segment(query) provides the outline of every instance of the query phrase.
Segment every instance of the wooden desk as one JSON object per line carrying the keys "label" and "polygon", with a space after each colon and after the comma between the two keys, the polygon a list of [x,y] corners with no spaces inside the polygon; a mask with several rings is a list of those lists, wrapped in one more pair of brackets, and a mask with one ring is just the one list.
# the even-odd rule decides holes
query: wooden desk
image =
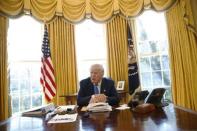
{"label": "wooden desk", "polygon": [[6,130],[14,131],[24,131],[28,130],[41,131],[45,130],[46,131],[61,131],[65,130],[72,131],[82,131],[91,130],[103,131],[107,130],[118,131],[171,131],[197,131],[197,113],[193,113],[174,106],[171,104],[163,108],[158,109],[151,113],[144,115],[135,113],[130,110],[114,110],[110,112],[98,113],[90,113],[88,118],[84,118],[84,112],[78,112],[78,116],[76,121],[71,123],[55,124],[47,124],[44,120],[44,118],[28,117],[13,117],[6,121],[0,124],[0,131],[8,131]]}
{"label": "wooden desk", "polygon": [[78,93],[73,93],[75,94],[71,94],[59,96],[60,97],[64,97],[66,104],[67,104],[71,105],[76,104],[77,94]]}

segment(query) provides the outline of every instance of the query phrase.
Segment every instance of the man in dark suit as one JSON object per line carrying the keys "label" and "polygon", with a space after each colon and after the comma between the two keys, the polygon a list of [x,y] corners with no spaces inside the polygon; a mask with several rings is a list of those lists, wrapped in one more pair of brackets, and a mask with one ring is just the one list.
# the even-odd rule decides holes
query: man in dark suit
{"label": "man in dark suit", "polygon": [[90,71],[90,77],[87,78],[83,80],[81,80],[80,85],[80,89],[78,93],[77,102],[78,105],[81,106],[86,106],[90,103],[102,102],[106,102],[113,106],[116,105],[118,105],[120,100],[115,87],[114,85],[114,81],[110,79],[106,78],[103,77],[104,73],[104,69],[102,65],[98,64],[95,64],[91,66]]}

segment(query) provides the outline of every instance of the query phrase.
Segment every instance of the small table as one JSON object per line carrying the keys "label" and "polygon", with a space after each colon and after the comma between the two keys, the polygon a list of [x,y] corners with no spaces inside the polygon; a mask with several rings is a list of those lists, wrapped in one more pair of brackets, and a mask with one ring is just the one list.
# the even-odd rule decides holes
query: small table
{"label": "small table", "polygon": [[68,104],[72,105],[76,103],[77,95],[77,93],[73,93],[75,94],[70,94],[59,96],[60,97],[64,97],[65,99],[66,104]]}
{"label": "small table", "polygon": [[121,100],[123,100],[123,103],[126,103],[126,97],[127,91],[121,90],[117,90],[117,92]]}

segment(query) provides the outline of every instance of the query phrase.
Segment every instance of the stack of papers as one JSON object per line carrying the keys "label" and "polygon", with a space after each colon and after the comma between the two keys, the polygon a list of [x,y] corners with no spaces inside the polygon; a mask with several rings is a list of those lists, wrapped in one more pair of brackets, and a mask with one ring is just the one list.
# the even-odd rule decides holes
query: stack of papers
{"label": "stack of papers", "polygon": [[[71,114],[75,114],[76,112],[76,110],[77,106],[75,105],[68,105],[64,106],[59,106],[55,109],[54,110],[54,111],[47,113],[45,119],[47,121],[54,117],[56,116],[54,115],[60,115],[63,117],[66,117],[63,115],[68,114],[66,115]],[[59,117],[57,116],[55,117]]]}
{"label": "stack of papers", "polygon": [[53,118],[48,121],[48,123],[65,123],[72,122],[76,121],[77,117],[77,113],[73,114],[72,114],[58,115],[58,114],[53,117]]}
{"label": "stack of papers", "polygon": [[116,109],[121,110],[131,109],[130,108],[130,106],[129,108],[127,104],[125,104],[121,105],[121,106],[116,108]]}
{"label": "stack of papers", "polygon": [[93,112],[99,112],[112,111],[112,107],[107,103],[100,102],[98,103],[91,103],[87,106],[87,110]]}

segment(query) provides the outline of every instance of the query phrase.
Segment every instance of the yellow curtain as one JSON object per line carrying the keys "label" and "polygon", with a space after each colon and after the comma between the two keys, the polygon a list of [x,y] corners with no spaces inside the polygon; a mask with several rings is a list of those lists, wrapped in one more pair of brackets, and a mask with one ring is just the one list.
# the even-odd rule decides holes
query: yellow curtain
{"label": "yellow curtain", "polygon": [[57,0],[30,0],[31,10],[32,15],[39,19],[44,21],[48,21],[52,19],[55,15],[56,8],[57,4]]}
{"label": "yellow curtain", "polygon": [[115,16],[115,18],[108,22],[106,26],[107,26],[107,38],[108,60],[109,76],[116,82],[122,80],[124,80],[126,84],[125,85],[127,92],[128,90],[128,64],[127,57],[128,59],[127,36],[127,21],[119,16]]}
{"label": "yellow curtain", "polygon": [[195,23],[195,28],[197,31],[197,10],[196,12],[197,4],[197,0],[191,0],[192,12],[194,17]]}
{"label": "yellow curtain", "polygon": [[0,35],[0,121],[7,119],[9,116],[9,110],[8,105],[9,107],[8,96],[8,92],[7,75],[7,32],[8,24],[8,20],[7,18],[0,15],[0,30],[1,28]]}
{"label": "yellow curtain", "polygon": [[1,0],[0,3],[0,12],[5,13],[3,14],[14,16],[18,15],[23,12],[24,2],[23,0],[14,0],[16,1],[10,0]]}
{"label": "yellow curtain", "polygon": [[51,51],[52,59],[55,71],[57,88],[57,93],[53,101],[55,104],[60,105],[65,104],[64,98],[58,96],[68,94],[72,94],[77,92],[77,85],[76,60],[75,52],[74,33],[74,25],[65,22],[62,18],[58,17],[57,19],[47,25],[48,26]]}
{"label": "yellow curtain", "polygon": [[197,57],[197,41],[196,30],[194,29],[192,25],[194,24],[192,14],[191,8],[190,1],[186,0],[180,0],[176,5],[175,7],[170,10],[166,13],[167,19],[168,30],[169,38],[170,60],[171,65],[172,87],[173,98],[173,102],[177,105],[191,109],[197,111]]}
{"label": "yellow curtain", "polygon": [[74,22],[78,22],[82,20],[86,17],[90,17],[98,21],[105,21],[109,19],[115,14],[116,14],[120,13],[126,17],[131,17],[139,15],[144,9],[145,8],[152,8],[153,10],[160,11],[165,10],[172,6],[176,1],[177,0],[15,0],[17,1],[9,0],[1,0],[0,3],[0,10],[3,14],[12,15],[17,15],[20,13],[25,12],[32,13],[33,16],[40,20],[45,21],[49,21],[53,19],[54,17],[58,16],[62,16],[69,21]]}

